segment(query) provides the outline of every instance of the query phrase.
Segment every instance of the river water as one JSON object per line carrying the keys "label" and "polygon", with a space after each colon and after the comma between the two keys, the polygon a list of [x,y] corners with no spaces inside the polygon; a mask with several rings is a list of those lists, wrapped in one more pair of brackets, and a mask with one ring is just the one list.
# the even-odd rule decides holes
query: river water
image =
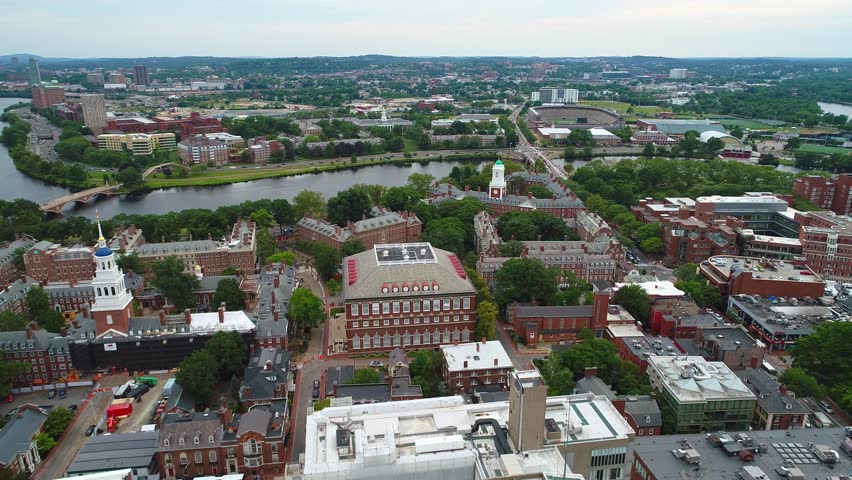
{"label": "river water", "polygon": [[831,113],[837,115],[845,115],[852,120],[852,106],[848,105],[838,104],[834,103],[818,102],[818,106],[826,113]]}
{"label": "river water", "polygon": [[[238,204],[246,200],[273,199],[282,198],[290,200],[301,191],[306,189],[320,192],[329,197],[358,183],[398,186],[406,184],[408,176],[413,173],[424,173],[440,178],[449,174],[452,168],[466,163],[458,161],[433,161],[425,164],[415,163],[408,165],[382,165],[362,167],[358,169],[265,179],[248,182],[209,187],[191,187],[160,190],[138,195],[102,198],[90,204],[67,207],[63,212],[63,216],[83,216],[94,218],[96,208],[105,219],[120,213],[135,214],[161,214],[171,211],[197,208],[214,209],[221,206]],[[6,148],[0,145],[0,199],[7,200],[23,198],[40,203],[65,195],[70,191],[62,187],[48,185],[25,175],[16,170]],[[21,99],[0,98],[0,110],[11,104],[18,103]]]}

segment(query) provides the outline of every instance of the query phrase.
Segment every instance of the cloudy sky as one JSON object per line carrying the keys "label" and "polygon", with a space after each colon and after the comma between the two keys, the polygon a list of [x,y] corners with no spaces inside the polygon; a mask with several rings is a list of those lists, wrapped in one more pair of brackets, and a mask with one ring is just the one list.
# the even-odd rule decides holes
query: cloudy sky
{"label": "cloudy sky", "polygon": [[852,1],[848,0],[558,0],[428,0],[415,2],[403,0],[149,0],[127,3],[97,0],[3,0],[0,16],[0,54],[25,53],[56,57],[129,57],[203,55],[224,56],[343,56],[375,53],[393,55],[429,56],[434,55],[465,56],[481,55],[546,56],[653,55],[680,57],[750,56],[852,57]]}

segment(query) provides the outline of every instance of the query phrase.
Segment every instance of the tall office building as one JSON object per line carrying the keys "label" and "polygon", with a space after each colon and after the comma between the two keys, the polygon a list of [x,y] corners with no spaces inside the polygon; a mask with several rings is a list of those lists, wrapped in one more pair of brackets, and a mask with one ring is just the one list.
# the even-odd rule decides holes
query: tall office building
{"label": "tall office building", "polygon": [[148,67],[144,65],[135,65],[134,68],[134,83],[137,85],[149,85],[150,83],[148,69]]}
{"label": "tall office building", "polygon": [[539,100],[544,104],[555,104],[553,103],[570,104],[577,103],[579,98],[579,92],[577,89],[573,89],[550,87],[544,87],[539,90]]}
{"label": "tall office building", "polygon": [[83,94],[79,96],[82,108],[83,118],[85,126],[92,130],[95,135],[101,134],[106,126],[107,120],[104,98],[103,94]]}
{"label": "tall office building", "polygon": [[28,80],[30,85],[39,85],[42,83],[38,61],[34,58],[30,56],[28,67]]}

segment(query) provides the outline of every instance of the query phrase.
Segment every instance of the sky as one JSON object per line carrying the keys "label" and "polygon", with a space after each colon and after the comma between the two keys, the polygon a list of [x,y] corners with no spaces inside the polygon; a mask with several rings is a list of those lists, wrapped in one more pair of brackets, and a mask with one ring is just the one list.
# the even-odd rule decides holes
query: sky
{"label": "sky", "polygon": [[26,53],[50,57],[134,57],[195,55],[284,57],[337,56],[376,54],[407,56],[515,56],[570,57],[647,55],[677,57],[741,57],[745,56],[852,57],[852,0],[529,0],[512,2],[504,0],[429,0],[414,2],[403,0],[148,0],[130,3],[96,0],[3,0],[0,9],[0,54]]}

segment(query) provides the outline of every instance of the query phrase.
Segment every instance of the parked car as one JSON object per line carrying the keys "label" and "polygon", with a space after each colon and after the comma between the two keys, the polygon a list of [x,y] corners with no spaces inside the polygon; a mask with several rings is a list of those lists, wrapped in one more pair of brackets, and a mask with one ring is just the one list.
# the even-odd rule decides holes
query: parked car
{"label": "parked car", "polygon": [[383,366],[383,362],[376,360],[372,360],[374,361],[370,361],[369,364],[370,367],[379,368]]}
{"label": "parked car", "polygon": [[314,399],[320,398],[319,397],[319,389],[318,387],[314,387],[313,390],[312,395]]}
{"label": "parked car", "polygon": [[57,393],[56,390],[50,390],[48,394],[48,399],[53,399],[55,398]]}
{"label": "parked car", "polygon": [[826,401],[820,401],[819,404],[822,409],[823,410],[827,413],[829,414],[833,414],[833,409],[831,405]]}
{"label": "parked car", "polygon": [[75,405],[71,405],[69,408],[72,412],[76,412],[78,408],[78,405],[74,404]]}
{"label": "parked car", "polygon": [[96,425],[92,424],[86,430],[85,435],[87,436],[91,436],[94,434],[96,427]]}
{"label": "parked car", "polygon": [[61,399],[66,397],[67,395],[67,390],[63,388],[59,390],[59,398]]}
{"label": "parked car", "polygon": [[319,380],[315,380],[313,383],[313,387],[315,388],[319,388],[320,384]]}

